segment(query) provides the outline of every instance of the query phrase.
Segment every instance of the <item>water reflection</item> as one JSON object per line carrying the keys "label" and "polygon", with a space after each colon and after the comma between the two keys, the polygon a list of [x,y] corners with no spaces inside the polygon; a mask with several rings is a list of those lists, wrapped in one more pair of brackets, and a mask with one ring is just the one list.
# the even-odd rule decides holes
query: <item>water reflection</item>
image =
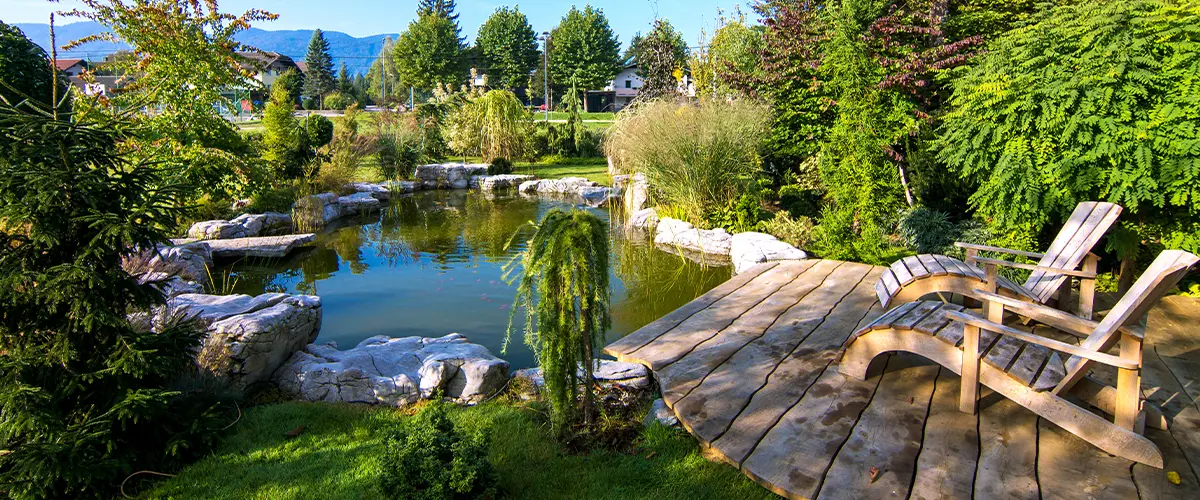
{"label": "water reflection", "polygon": [[[238,293],[257,294],[270,291],[316,294],[324,299],[323,324],[318,342],[335,341],[344,350],[371,336],[440,336],[457,331],[499,354],[515,289],[502,282],[502,266],[521,249],[533,228],[528,224],[553,207],[569,206],[567,202],[533,199],[512,195],[489,197],[465,191],[432,191],[401,197],[376,214],[341,222],[318,236],[316,247],[280,260],[250,259],[226,264]],[[617,339],[672,311],[731,277],[729,267],[705,266],[653,248],[644,238],[624,234],[618,221],[612,221],[613,325],[607,337]],[[533,355],[518,341],[514,341],[505,357],[517,368],[534,365]],[[610,219],[606,209],[589,209],[605,219]]]}

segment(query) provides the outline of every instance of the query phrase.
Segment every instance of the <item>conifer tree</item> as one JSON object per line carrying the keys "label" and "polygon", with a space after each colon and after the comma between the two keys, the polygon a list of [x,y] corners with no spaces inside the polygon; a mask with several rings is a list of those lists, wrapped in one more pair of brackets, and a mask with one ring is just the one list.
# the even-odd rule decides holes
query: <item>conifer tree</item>
{"label": "conifer tree", "polygon": [[609,239],[607,223],[587,211],[552,209],[543,216],[525,251],[512,261],[523,266],[513,313],[521,306],[526,310],[524,341],[533,350],[542,369],[552,411],[552,421],[557,433],[566,433],[577,418],[576,401],[582,385],[584,425],[595,423],[594,388],[594,358],[611,323],[609,312]]}
{"label": "conifer tree", "polygon": [[200,346],[201,330],[172,320],[164,327],[133,326],[127,315],[164,303],[162,291],[123,270],[122,261],[166,241],[168,227],[173,227],[187,190],[168,181],[170,173],[158,160],[134,160],[118,152],[118,144],[130,138],[128,124],[103,116],[90,104],[80,117],[59,111],[17,109],[0,101],[0,217],[0,330],[0,450],[0,484],[9,498],[113,498],[121,480],[137,470],[169,470],[213,443],[216,431],[234,417],[221,411],[217,400],[183,387],[181,377],[196,371],[192,352]]}
{"label": "conifer tree", "polygon": [[353,96],[354,94],[353,82],[348,72],[345,62],[343,61],[340,65],[337,78],[337,87],[340,92],[347,95]]}
{"label": "conifer tree", "polygon": [[461,46],[465,40],[461,34],[461,28],[459,24],[459,15],[456,11],[456,0],[420,0],[418,4],[418,8],[417,12],[418,16],[433,15],[447,19],[453,23],[455,30],[455,34]]}
{"label": "conifer tree", "polygon": [[314,32],[309,44],[305,61],[308,68],[305,77],[303,94],[305,98],[320,102],[323,96],[336,88],[333,76],[333,64],[329,52],[329,45],[321,30],[317,28]]}

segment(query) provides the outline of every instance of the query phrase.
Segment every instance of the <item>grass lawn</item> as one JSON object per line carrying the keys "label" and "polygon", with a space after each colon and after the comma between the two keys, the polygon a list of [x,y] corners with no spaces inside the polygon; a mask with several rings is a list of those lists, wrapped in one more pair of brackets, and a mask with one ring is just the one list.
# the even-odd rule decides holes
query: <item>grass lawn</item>
{"label": "grass lawn", "polygon": [[[591,113],[580,113],[581,119],[586,120],[590,120],[611,121],[615,120],[615,113],[609,112],[593,112]],[[550,114],[550,120],[565,120],[569,119],[569,113],[563,112],[552,112]],[[544,119],[545,115],[543,112],[534,112],[534,116],[535,120],[539,120]]]}
{"label": "grass lawn", "polygon": [[[145,493],[139,498],[170,499],[212,498],[247,499],[381,498],[376,482],[385,429],[409,417],[397,409],[293,402],[250,408],[216,452]],[[543,417],[535,411],[506,402],[492,402],[469,408],[452,408],[450,417],[463,429],[486,428],[491,436],[490,458],[499,473],[501,488],[508,498],[561,499],[748,499],[774,497],[732,467],[704,459],[695,441],[684,432],[656,425],[644,430],[639,439],[637,455],[603,451],[580,455],[565,453],[551,435]],[[302,424],[307,430],[295,439],[284,434]]]}
{"label": "grass lawn", "polygon": [[522,162],[514,164],[514,173],[534,175],[543,179],[554,179],[566,177],[583,177],[598,183],[611,186],[612,180],[608,173],[607,160],[603,158],[549,158],[537,163],[526,163]]}

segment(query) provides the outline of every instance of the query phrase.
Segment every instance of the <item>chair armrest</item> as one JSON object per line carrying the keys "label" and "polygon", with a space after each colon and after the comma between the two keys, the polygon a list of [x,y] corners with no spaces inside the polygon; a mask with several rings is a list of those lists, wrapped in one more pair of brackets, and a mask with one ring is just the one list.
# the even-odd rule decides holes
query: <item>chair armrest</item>
{"label": "chair armrest", "polygon": [[954,246],[968,250],[986,251],[993,252],[1002,253],[1040,259],[1046,255],[1041,253],[1023,251],[998,247],[959,242],[955,242]]}
{"label": "chair armrest", "polygon": [[1119,357],[1095,351],[1036,335],[1003,325],[969,314],[957,311],[946,311],[946,316],[954,320],[989,331],[1010,336],[1019,340],[1040,345],[1044,347],[1119,368],[1135,370],[1140,367],[1139,363],[1125,360]]}
{"label": "chair armrest", "polygon": [[975,291],[977,300],[1000,303],[1007,309],[1019,315],[1042,323],[1078,337],[1088,337],[1100,324],[1044,305],[1023,301],[984,291]]}
{"label": "chair armrest", "polygon": [[1051,273],[1088,279],[1095,279],[1098,273],[1057,268],[1045,266],[1018,263],[997,259],[977,257],[975,259],[976,263],[985,265],[990,264],[994,264],[999,266]]}

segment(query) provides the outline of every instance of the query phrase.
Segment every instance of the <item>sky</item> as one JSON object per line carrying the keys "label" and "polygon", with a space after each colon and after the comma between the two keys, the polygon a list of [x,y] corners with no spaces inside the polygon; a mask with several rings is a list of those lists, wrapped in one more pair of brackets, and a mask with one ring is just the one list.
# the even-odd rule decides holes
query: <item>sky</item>
{"label": "sky", "polygon": [[[280,16],[277,21],[258,23],[255,27],[271,30],[319,29],[344,32],[356,37],[384,33],[400,33],[415,16],[417,0],[340,0],[335,2],[311,0],[226,0],[219,2],[222,12],[239,13],[250,8],[264,9]],[[747,0],[592,0],[590,4],[603,10],[624,45],[639,31],[646,32],[656,16],[666,18],[682,33],[689,45],[698,45],[702,30],[713,31],[719,8],[729,12],[740,5],[743,11],[750,12]],[[463,34],[473,41],[478,28],[497,7],[517,5],[528,17],[536,32],[548,31],[557,24],[573,4],[581,8],[587,3],[556,0],[526,0],[518,2],[505,2],[493,0],[458,0],[457,5]],[[7,23],[47,23],[50,12],[73,9],[79,3],[72,0],[53,2],[45,0],[0,0],[0,19]]]}

